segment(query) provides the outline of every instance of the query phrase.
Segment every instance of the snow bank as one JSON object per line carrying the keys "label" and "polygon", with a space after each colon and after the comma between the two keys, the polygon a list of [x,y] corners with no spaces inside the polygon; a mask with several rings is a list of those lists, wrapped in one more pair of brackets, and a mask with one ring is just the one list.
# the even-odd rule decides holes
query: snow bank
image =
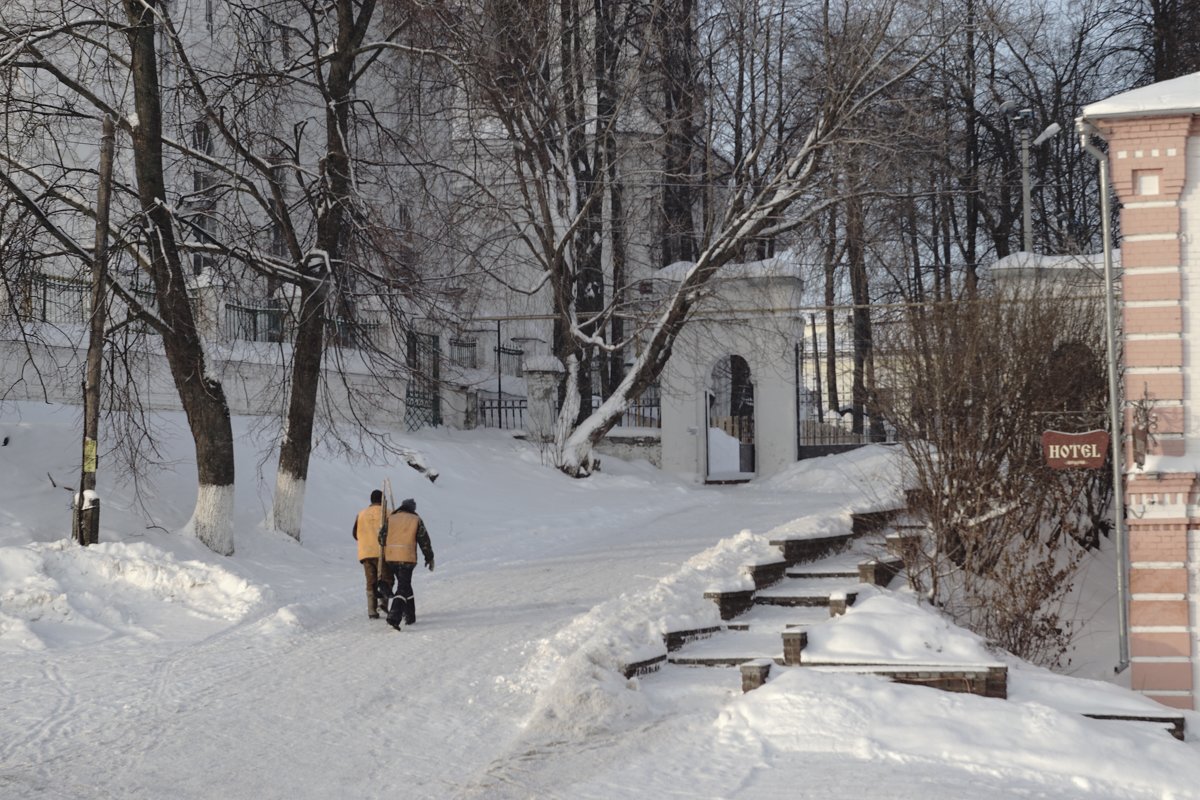
{"label": "snow bank", "polygon": [[121,636],[149,639],[194,638],[198,628],[220,628],[244,618],[268,599],[269,592],[253,585],[220,566],[196,561],[182,561],[149,543],[104,543],[84,548],[67,539],[18,547],[0,547],[0,651],[32,650],[88,644]]}
{"label": "snow bank", "polygon": [[857,602],[842,616],[828,623],[810,628],[805,657],[818,661],[859,663],[906,662],[929,664],[995,663],[999,661],[980,636],[955,625],[910,595],[878,593],[864,597],[870,589],[862,589]]}
{"label": "snow bank", "polygon": [[[1196,795],[1179,791],[1180,786],[1200,786],[1200,761],[1181,759],[1181,745],[1160,731],[1122,723],[1102,722],[1048,708],[892,684],[881,678],[827,674],[793,668],[725,709],[716,726],[722,736],[789,753],[835,752],[899,764],[925,760],[995,773],[1010,770],[1039,775],[1049,784],[1101,791],[1107,796],[1179,798]],[[1139,784],[1152,795],[1129,794],[1130,787]],[[1080,758],[1085,742],[1089,757]],[[1173,764],[1173,770],[1164,771],[1163,764]]]}
{"label": "snow bank", "polygon": [[528,725],[551,735],[590,735],[634,725],[650,712],[638,691],[638,680],[624,680],[622,666],[667,654],[663,636],[669,631],[688,630],[722,625],[717,605],[703,594],[712,588],[730,588],[731,581],[739,588],[753,588],[740,569],[747,564],[778,560],[779,553],[764,536],[744,530],[688,560],[679,570],[646,591],[620,596],[593,608],[549,639],[541,641],[518,686],[539,694]]}

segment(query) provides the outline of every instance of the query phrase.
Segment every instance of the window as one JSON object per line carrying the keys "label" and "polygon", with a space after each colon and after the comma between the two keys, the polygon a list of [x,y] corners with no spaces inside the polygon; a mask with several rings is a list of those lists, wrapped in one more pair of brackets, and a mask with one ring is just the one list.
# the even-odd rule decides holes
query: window
{"label": "window", "polygon": [[[187,199],[193,208],[212,209],[215,203],[215,188],[217,184],[216,178],[209,164],[201,160],[196,160],[193,169],[193,195]],[[204,121],[198,121],[192,127],[192,146],[197,153],[210,157],[215,153],[209,125]]]}
{"label": "window", "polygon": [[472,338],[450,338],[449,346],[450,361],[459,366],[465,368],[473,369],[478,367],[476,340]]}
{"label": "window", "polygon": [[198,152],[208,156],[212,156],[214,151],[211,133],[210,129],[206,121],[201,120],[194,123],[192,133],[192,140],[193,148]]}
{"label": "window", "polygon": [[[200,213],[191,217],[190,221],[193,229],[191,238],[194,243],[202,245],[216,245],[217,222],[209,213]],[[212,270],[216,268],[218,263],[217,255],[211,251],[197,251],[192,254],[192,263],[193,273],[198,276],[206,270]]]}
{"label": "window", "polygon": [[1161,170],[1133,170],[1133,180],[1135,192],[1137,196],[1150,195],[1157,195],[1161,194],[1160,185]]}

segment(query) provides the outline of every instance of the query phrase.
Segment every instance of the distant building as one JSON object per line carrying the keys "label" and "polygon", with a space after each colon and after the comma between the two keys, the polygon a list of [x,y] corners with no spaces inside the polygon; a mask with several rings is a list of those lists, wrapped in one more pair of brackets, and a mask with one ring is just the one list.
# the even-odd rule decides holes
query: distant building
{"label": "distant building", "polygon": [[[987,269],[987,278],[998,287],[1021,285],[1037,285],[1054,292],[1089,293],[1094,292],[1102,298],[1103,276],[1103,254],[1053,255],[1019,252],[999,259]],[[1114,251],[1114,269],[1120,269],[1120,251]]]}
{"label": "distant building", "polygon": [[1200,311],[1200,72],[1126,92],[1086,107],[1081,118],[1095,126],[1107,141],[1112,186],[1121,205],[1121,229],[1125,426],[1128,454],[1126,513],[1131,567],[1129,619],[1132,687],[1165,705],[1196,709],[1196,688],[1200,675],[1200,644],[1197,624],[1200,589]]}

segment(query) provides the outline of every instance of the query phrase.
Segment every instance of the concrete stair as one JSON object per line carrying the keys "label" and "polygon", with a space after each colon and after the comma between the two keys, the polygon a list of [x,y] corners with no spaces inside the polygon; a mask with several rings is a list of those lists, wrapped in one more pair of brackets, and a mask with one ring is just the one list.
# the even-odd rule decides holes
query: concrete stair
{"label": "concrete stair", "polygon": [[625,667],[626,676],[651,673],[665,666],[739,668],[746,692],[765,682],[772,669],[798,667],[883,675],[896,682],[936,687],[948,691],[965,691],[992,697],[1006,697],[1006,668],[998,663],[977,665],[900,663],[878,664],[845,664],[817,663],[803,657],[809,629],[845,612],[867,585],[886,586],[903,570],[902,549],[895,546],[896,532],[888,529],[889,522],[904,514],[900,510],[854,515],[850,531],[773,540],[783,558],[742,568],[754,588],[708,592],[704,595],[717,603],[723,625],[669,633],[664,637],[667,653]]}
{"label": "concrete stair", "polygon": [[[877,675],[899,683],[1001,699],[1007,699],[1007,667],[1000,663],[924,663],[916,662],[858,663],[819,661],[805,656],[808,630],[847,610],[866,586],[886,587],[904,568],[902,556],[916,544],[919,527],[904,517],[890,530],[887,522],[903,512],[880,512],[856,519],[851,533],[773,541],[784,557],[778,560],[744,567],[742,572],[751,578],[754,588],[704,594],[719,605],[722,625],[667,633],[663,638],[668,652],[624,667],[626,677],[651,674],[665,667],[737,669],[744,692],[763,686],[774,670],[801,668],[827,672]],[[1090,718],[1159,727],[1180,741],[1185,739],[1184,716],[1167,712],[1161,714],[1079,713]]]}

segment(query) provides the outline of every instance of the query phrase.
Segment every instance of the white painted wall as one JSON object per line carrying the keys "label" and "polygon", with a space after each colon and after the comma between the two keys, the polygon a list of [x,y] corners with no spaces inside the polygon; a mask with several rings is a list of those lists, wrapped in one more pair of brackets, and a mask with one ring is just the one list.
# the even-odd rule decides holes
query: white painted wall
{"label": "white painted wall", "polygon": [[716,292],[680,334],[662,378],[662,469],[683,474],[698,482],[705,478],[705,441],[707,421],[705,394],[714,364],[722,357],[738,354],[749,364],[755,400],[756,475],[773,475],[796,461],[796,399],[794,345],[803,334],[803,321],[792,312],[798,305],[801,282],[797,277],[758,274],[715,283]]}
{"label": "white painted wall", "polygon": [[[8,400],[29,400],[81,405],[84,350],[69,343],[27,345],[19,341],[0,339],[0,398]],[[231,414],[264,416],[285,413],[284,398],[278,387],[286,382],[287,377],[276,363],[210,355],[216,373],[224,386]],[[401,378],[377,377],[367,372],[348,371],[344,376],[328,372],[323,390],[330,398],[329,407],[346,418],[340,422],[352,422],[346,397],[352,392],[356,398],[355,412],[369,423],[401,428],[404,418],[404,382]],[[150,410],[181,410],[181,405],[164,357],[161,353],[148,353],[140,361],[145,369],[139,369],[137,378],[145,406]],[[443,414],[448,425],[461,428],[466,398],[448,391],[443,393]],[[381,380],[387,389],[379,390]]]}

